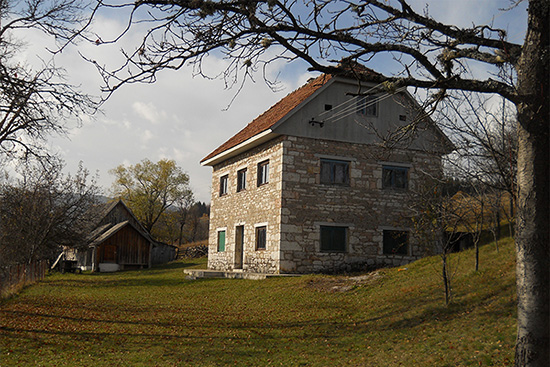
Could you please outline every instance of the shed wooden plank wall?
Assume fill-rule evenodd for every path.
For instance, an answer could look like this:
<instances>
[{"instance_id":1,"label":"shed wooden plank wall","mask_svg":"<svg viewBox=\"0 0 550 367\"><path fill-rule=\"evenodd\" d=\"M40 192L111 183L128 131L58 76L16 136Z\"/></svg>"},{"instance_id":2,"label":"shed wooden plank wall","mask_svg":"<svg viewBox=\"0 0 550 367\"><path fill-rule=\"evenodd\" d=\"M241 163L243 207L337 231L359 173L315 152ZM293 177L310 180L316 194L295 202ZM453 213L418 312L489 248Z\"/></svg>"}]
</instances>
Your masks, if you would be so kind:
<instances>
[{"instance_id":1,"label":"shed wooden plank wall","mask_svg":"<svg viewBox=\"0 0 550 367\"><path fill-rule=\"evenodd\" d=\"M104 262L107 252L105 250L111 246L116 246L116 253L115 262L122 265L149 265L149 258L150 246L149 242L134 229L130 226L126 226L120 230L101 244L99 254L99 262Z\"/></svg>"}]
</instances>

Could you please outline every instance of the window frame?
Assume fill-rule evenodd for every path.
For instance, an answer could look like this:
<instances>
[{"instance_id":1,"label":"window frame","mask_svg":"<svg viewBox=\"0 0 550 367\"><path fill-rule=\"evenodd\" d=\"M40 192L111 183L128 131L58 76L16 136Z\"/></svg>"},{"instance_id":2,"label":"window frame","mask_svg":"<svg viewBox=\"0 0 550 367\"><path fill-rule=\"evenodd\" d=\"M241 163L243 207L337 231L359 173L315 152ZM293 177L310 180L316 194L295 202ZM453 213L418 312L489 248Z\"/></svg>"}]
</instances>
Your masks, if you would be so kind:
<instances>
[{"instance_id":1,"label":"window frame","mask_svg":"<svg viewBox=\"0 0 550 367\"><path fill-rule=\"evenodd\" d=\"M269 167L270 163L269 159L259 162L257 165L257 186L259 187L261 186L269 183Z\"/></svg>"},{"instance_id":2,"label":"window frame","mask_svg":"<svg viewBox=\"0 0 550 367\"><path fill-rule=\"evenodd\" d=\"M351 161L347 160L343 160L328 158L320 158L320 183L322 184L340 186L350 186L351 165ZM337 174L336 172L337 166L345 166L345 173L343 182L336 182L336 178ZM324 180L325 175L323 167L325 167L328 165L329 167L329 180Z\"/></svg>"},{"instance_id":3,"label":"window frame","mask_svg":"<svg viewBox=\"0 0 550 367\"><path fill-rule=\"evenodd\" d=\"M221 229L217 230L217 252L224 252L226 251L227 237L227 230L225 229ZM220 243L221 235L223 232L223 243L221 246Z\"/></svg>"},{"instance_id":4,"label":"window frame","mask_svg":"<svg viewBox=\"0 0 550 367\"><path fill-rule=\"evenodd\" d=\"M347 253L348 249L349 227L340 225L320 225L320 239L319 246L320 252L329 253ZM336 231L341 231L339 230L343 230L343 241L342 245L334 246L335 240L337 240L334 235L337 235ZM327 234L330 236L330 243L324 243ZM326 233L328 231L331 233Z\"/></svg>"},{"instance_id":5,"label":"window frame","mask_svg":"<svg viewBox=\"0 0 550 367\"><path fill-rule=\"evenodd\" d=\"M258 251L263 251L267 250L267 225L263 224L255 226L255 250ZM263 235L260 234L263 232Z\"/></svg>"},{"instance_id":6,"label":"window frame","mask_svg":"<svg viewBox=\"0 0 550 367\"><path fill-rule=\"evenodd\" d=\"M409 187L409 173L410 167L401 166L386 164L382 166L382 188L384 189L403 190L407 190ZM396 173L400 173L404 172L404 182L403 186L397 186L398 178ZM390 176L390 181L387 185L387 176L386 172L389 172Z\"/></svg>"},{"instance_id":7,"label":"window frame","mask_svg":"<svg viewBox=\"0 0 550 367\"><path fill-rule=\"evenodd\" d=\"M357 113L364 116L371 117L378 117L379 105L378 100L377 102L378 96L374 95L364 95L358 97L357 103L356 108L357 106ZM376 102L368 107L367 105L368 103L374 101Z\"/></svg>"},{"instance_id":8,"label":"window frame","mask_svg":"<svg viewBox=\"0 0 550 367\"><path fill-rule=\"evenodd\" d=\"M220 177L219 192L219 196L224 196L228 194L228 185L229 179L228 181L229 175L227 174Z\"/></svg>"},{"instance_id":9,"label":"window frame","mask_svg":"<svg viewBox=\"0 0 550 367\"><path fill-rule=\"evenodd\" d=\"M383 233L382 248L382 255L390 255L409 256L410 248L409 238L410 231L403 229L384 229L382 235ZM389 243L390 235L395 239L398 246L393 245L390 250L390 246L393 243ZM397 239L393 236L398 235L399 237L404 236L404 247L403 243L399 244ZM398 249L404 248L404 250L400 250ZM396 251L397 248L399 251Z\"/></svg>"},{"instance_id":10,"label":"window frame","mask_svg":"<svg viewBox=\"0 0 550 367\"><path fill-rule=\"evenodd\" d=\"M237 192L245 191L247 189L246 188L247 168L244 168L237 171Z\"/></svg>"}]
</instances>

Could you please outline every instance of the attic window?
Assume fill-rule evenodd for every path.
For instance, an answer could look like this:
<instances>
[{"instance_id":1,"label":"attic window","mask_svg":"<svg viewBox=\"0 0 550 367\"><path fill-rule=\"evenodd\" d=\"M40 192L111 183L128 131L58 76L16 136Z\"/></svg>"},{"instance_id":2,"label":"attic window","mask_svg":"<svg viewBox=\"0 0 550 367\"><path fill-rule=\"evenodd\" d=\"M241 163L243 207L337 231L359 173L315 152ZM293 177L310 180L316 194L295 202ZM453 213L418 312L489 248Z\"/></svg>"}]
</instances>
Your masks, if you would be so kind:
<instances>
[{"instance_id":1,"label":"attic window","mask_svg":"<svg viewBox=\"0 0 550 367\"><path fill-rule=\"evenodd\" d=\"M378 106L377 97L373 95L368 95L364 96L359 96L357 100L357 113L363 115L376 117L378 114Z\"/></svg>"}]
</instances>

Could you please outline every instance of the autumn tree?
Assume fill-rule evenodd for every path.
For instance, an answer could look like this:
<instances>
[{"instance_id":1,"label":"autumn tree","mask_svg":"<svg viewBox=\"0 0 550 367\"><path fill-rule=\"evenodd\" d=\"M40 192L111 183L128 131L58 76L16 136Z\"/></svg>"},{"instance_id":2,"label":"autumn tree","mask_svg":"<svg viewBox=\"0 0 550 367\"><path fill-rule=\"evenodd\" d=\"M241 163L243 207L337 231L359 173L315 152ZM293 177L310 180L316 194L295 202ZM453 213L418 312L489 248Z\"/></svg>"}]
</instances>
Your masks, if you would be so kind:
<instances>
[{"instance_id":1,"label":"autumn tree","mask_svg":"<svg viewBox=\"0 0 550 367\"><path fill-rule=\"evenodd\" d=\"M190 190L187 194L176 199L172 206L161 215L155 228L154 235L156 239L165 242L176 245L182 245L185 241L184 229L192 214L191 209L194 203L194 198L193 194Z\"/></svg>"},{"instance_id":2,"label":"autumn tree","mask_svg":"<svg viewBox=\"0 0 550 367\"><path fill-rule=\"evenodd\" d=\"M452 93L453 97L442 102L437 113L437 120L441 128L448 132L455 147L454 152L445 158L445 163L448 174L470 184L470 188L475 191L491 191L495 197L507 193L509 204L505 213L510 223L514 221L515 211L517 180L517 146L518 142L516 127L517 123L509 105L501 98L494 96L488 98L479 94L459 91Z\"/></svg>"},{"instance_id":3,"label":"autumn tree","mask_svg":"<svg viewBox=\"0 0 550 367\"><path fill-rule=\"evenodd\" d=\"M0 264L27 263L37 260L55 258L64 246L75 248L87 245L90 225L95 221L93 207L96 203L100 190L96 183L95 178L91 178L87 170L81 166L75 175L65 175L61 172L64 165L60 162L38 163L32 159L25 162L21 162L17 168L17 179L6 179L0 186Z\"/></svg>"},{"instance_id":4,"label":"autumn tree","mask_svg":"<svg viewBox=\"0 0 550 367\"><path fill-rule=\"evenodd\" d=\"M194 242L208 239L208 235L209 217L210 208L205 203L197 202L193 206L189 208L188 219L185 225L184 229L186 238L188 242Z\"/></svg>"},{"instance_id":5,"label":"autumn tree","mask_svg":"<svg viewBox=\"0 0 550 367\"><path fill-rule=\"evenodd\" d=\"M92 97L83 93L75 86L67 83L65 70L55 64L54 51L50 60L40 60L33 65L20 60L29 59L24 56L25 44L22 40L24 32L40 31L61 44L66 44L72 41L87 19L84 15L87 7L83 1L62 0L58 1L38 0L20 1L0 0L0 154L12 157L24 158L30 155L44 157L49 155L42 144L51 134L64 134L72 126L77 125L83 115L88 115L96 111L97 105Z\"/></svg>"},{"instance_id":6,"label":"autumn tree","mask_svg":"<svg viewBox=\"0 0 550 367\"><path fill-rule=\"evenodd\" d=\"M361 78L361 70L336 67L334 60L346 59L368 65L376 55L389 54L401 67L395 74L370 76L370 81L380 83L378 90L394 91L406 85L426 89L430 95L425 106L433 111L450 90L497 94L514 104L517 114L518 151L517 156L518 174L517 181L518 221L516 235L517 265L518 327L515 364L519 366L546 366L549 359L550 299L549 176L549 68L550 6L548 0L528 0L528 21L524 44L517 44L508 40L506 31L485 24L462 27L444 23L413 7L405 0L354 0L344 1L322 0L141 0L125 4L132 12L125 32L141 30L132 24L149 25L140 44L125 52L126 63L112 70L99 66L110 92L126 83L139 81L152 82L161 69L177 69L191 61L201 73L201 62L212 52L225 57L230 64L222 74L230 84L240 80L239 75L249 76L258 68L282 59L291 60L300 59L308 63L311 70L334 74L344 73ZM475 77L467 70L471 63L480 63L495 70L491 77ZM122 10L125 5L118 2L111 6ZM518 6L519 0L511 5Z\"/></svg>"},{"instance_id":7,"label":"autumn tree","mask_svg":"<svg viewBox=\"0 0 550 367\"><path fill-rule=\"evenodd\" d=\"M115 178L113 185L113 194L122 199L134 213L148 231L152 233L155 225L167 209L181 201L185 202L186 198L192 197L192 192L189 185L189 176L181 168L177 166L174 160L162 159L155 164L146 158L139 163L129 166L121 165L110 171Z\"/></svg>"},{"instance_id":8,"label":"autumn tree","mask_svg":"<svg viewBox=\"0 0 550 367\"><path fill-rule=\"evenodd\" d=\"M443 179L421 174L414 187L410 188L407 207L411 210L405 220L412 223L416 239L424 249L426 254L439 256L441 262L440 275L443 285L445 305L449 306L453 297L452 289L453 279L457 269L457 264L451 260L450 254L455 251L455 242L460 239L461 231L467 220L463 206L464 200L457 199L457 195L450 195L446 188L449 184Z\"/></svg>"}]
</instances>

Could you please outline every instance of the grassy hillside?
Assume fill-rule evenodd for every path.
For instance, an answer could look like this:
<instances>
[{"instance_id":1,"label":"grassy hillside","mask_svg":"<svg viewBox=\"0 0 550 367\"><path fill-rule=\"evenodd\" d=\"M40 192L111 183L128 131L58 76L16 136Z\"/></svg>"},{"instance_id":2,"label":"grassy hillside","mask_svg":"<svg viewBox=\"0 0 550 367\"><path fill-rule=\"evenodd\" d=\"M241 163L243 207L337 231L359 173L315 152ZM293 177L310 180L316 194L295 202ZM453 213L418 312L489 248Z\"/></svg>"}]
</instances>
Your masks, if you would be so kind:
<instances>
[{"instance_id":1,"label":"grassy hillside","mask_svg":"<svg viewBox=\"0 0 550 367\"><path fill-rule=\"evenodd\" d=\"M308 275L303 277L269 279L264 281L215 279L211 280L185 280L182 269L188 267L205 267L205 261L181 262L149 270L110 274L54 275L0 305L0 366L38 365L43 366L207 366L237 365L242 366L500 366L511 365L515 335L515 296L513 243L505 240L496 253L494 245L483 246L481 253L481 272L473 273L473 253L468 251L452 256L458 267L454 280L454 304L444 308L438 257L421 260L404 268L385 269L362 277Z\"/></svg>"}]
</instances>

